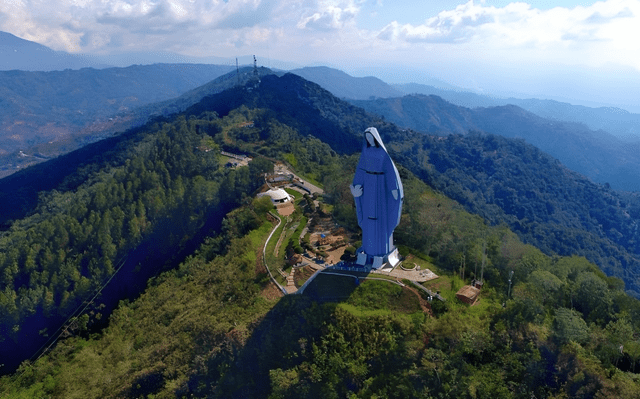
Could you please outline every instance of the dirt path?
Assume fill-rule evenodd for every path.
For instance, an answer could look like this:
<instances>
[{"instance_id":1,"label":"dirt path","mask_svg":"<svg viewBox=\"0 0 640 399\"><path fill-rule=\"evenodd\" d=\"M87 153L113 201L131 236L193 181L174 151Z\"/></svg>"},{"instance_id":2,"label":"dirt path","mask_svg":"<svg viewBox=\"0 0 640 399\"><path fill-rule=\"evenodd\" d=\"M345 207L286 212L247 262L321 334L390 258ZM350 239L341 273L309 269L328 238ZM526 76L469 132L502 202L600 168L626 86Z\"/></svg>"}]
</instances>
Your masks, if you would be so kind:
<instances>
[{"instance_id":1,"label":"dirt path","mask_svg":"<svg viewBox=\"0 0 640 399\"><path fill-rule=\"evenodd\" d=\"M424 313L430 314L428 315L432 317L434 316L429 302L423 298L421 294L419 293L417 289L409 286L405 286L405 288L413 292L418 298L420 306Z\"/></svg>"}]
</instances>

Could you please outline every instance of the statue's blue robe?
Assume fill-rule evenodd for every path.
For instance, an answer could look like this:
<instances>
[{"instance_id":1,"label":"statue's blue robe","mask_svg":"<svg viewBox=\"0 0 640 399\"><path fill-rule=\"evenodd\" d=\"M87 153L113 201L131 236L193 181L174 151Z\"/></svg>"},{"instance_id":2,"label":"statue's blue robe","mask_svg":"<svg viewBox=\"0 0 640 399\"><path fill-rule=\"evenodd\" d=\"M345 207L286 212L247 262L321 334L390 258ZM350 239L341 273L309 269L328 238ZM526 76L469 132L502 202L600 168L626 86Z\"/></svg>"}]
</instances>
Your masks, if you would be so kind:
<instances>
[{"instance_id":1,"label":"statue's blue robe","mask_svg":"<svg viewBox=\"0 0 640 399\"><path fill-rule=\"evenodd\" d=\"M363 189L363 195L355 198L358 221L363 233L362 249L367 255L376 256L386 256L395 249L393 242L393 232L399 223L401 214L402 202L404 196L401 182L396 168L386 150L376 130L374 136L380 146L369 146L365 140L362 152L353 181L354 186L361 185ZM393 198L392 190L398 190L397 200Z\"/></svg>"}]
</instances>

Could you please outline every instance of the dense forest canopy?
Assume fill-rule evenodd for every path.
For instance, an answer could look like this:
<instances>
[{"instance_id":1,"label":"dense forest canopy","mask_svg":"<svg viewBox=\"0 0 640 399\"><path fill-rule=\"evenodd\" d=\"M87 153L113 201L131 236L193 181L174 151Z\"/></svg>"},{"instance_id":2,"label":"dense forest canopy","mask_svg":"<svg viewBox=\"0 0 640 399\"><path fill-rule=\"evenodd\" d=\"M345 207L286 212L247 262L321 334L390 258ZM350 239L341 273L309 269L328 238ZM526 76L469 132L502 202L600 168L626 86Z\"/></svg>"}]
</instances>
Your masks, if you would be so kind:
<instances>
[{"instance_id":1,"label":"dense forest canopy","mask_svg":"<svg viewBox=\"0 0 640 399\"><path fill-rule=\"evenodd\" d=\"M169 259L211 218L221 219L228 210L242 202L243 198L257 187L256 177L273 166L268 162L255 161L248 167L232 170L220 169L219 147L207 133L219 128L216 114L203 114L197 123L182 116L171 122L160 122L152 124L121 144L111 155L115 165L106 165L95 172L89 172L85 183L72 190L53 190L41 195L38 206L30 216L16 221L0 237L0 292L0 323L3 340L0 344L3 353L15 353L16 347L33 348L34 344L41 341L37 331L53 330L99 289L107 283L118 267L126 262L137 247L149 253L141 258L149 262L148 268L162 268L163 259ZM92 169L87 166L80 174Z\"/></svg>"},{"instance_id":2,"label":"dense forest canopy","mask_svg":"<svg viewBox=\"0 0 640 399\"><path fill-rule=\"evenodd\" d=\"M468 211L480 215L493 224L505 223L526 242L540 248L548 255L582 255L608 273L624 280L629 294L640 297L640 253L638 224L640 220L640 198L637 194L620 192L598 184L566 168L556 160L522 140L506 138L481 132L443 137L422 134L399 128L336 98L318 86L290 73L280 77L273 75L263 77L261 84L250 91L238 89L208 97L188 111L195 114L211 108L222 115L242 105L266 109L304 135L313 136L330 145L339 154L352 154L360 149L362 131L370 126L376 126L395 160L433 187L461 203Z\"/></svg>"},{"instance_id":3,"label":"dense forest canopy","mask_svg":"<svg viewBox=\"0 0 640 399\"><path fill-rule=\"evenodd\" d=\"M458 398L565 397L639 397L638 374L640 359L640 302L625 293L625 281L608 275L584 257L549 255L518 238L523 233L510 230L524 204L511 200L477 198L486 183L477 164L491 166L501 179L504 161L513 169L526 161L535 166L548 163L566 176L567 195L595 195L606 188L594 185L573 192L577 177L531 146L485 134L437 139L402 131L330 96L315 85L287 75L211 97L174 118L156 121L123 137L110 157L83 158L81 168L53 190L40 195L38 205L1 234L2 292L0 299L4 348L21 344L33 317L59 322L96 291L124 259L144 247L138 268L157 271L142 296L121 302L104 324L99 299L67 330L70 335L34 362L24 362L14 375L0 378L2 397L273 397L454 397ZM431 288L440 291L446 300L428 303L433 318L421 308L428 297L385 281L366 281L358 286L328 279L325 283L345 287L346 299L334 302L308 294L277 299L268 294L270 281L261 265L261 247L273 227L269 201L251 199L263 173L273 169L271 159L286 160L297 173L323 183L325 210L343 227L357 231L352 198L348 188L357 161L362 129L367 124L378 126L395 158L405 189L405 207L395 238L403 253L427 262L440 277ZM455 299L456 290L481 273L485 283L479 304L471 307ZM223 168L218 149L254 155L248 167ZM213 218L222 220L184 259L175 259ZM624 198L628 207L634 201L608 190L612 199ZM518 184L513 175L503 190ZM458 203L444 195L459 192ZM536 182L526 167L519 172ZM179 267L163 269L173 259ZM477 187L463 185L475 177ZM553 203L545 217L555 215ZM509 156L520 150L520 161ZM557 185L549 177L548 191ZM466 210L477 205L476 216Z\"/></svg>"},{"instance_id":4,"label":"dense forest canopy","mask_svg":"<svg viewBox=\"0 0 640 399\"><path fill-rule=\"evenodd\" d=\"M245 397L250 398L349 397L503 398L520 397L636 397L640 392L636 370L640 357L640 303L624 293L622 281L608 276L582 257L549 257L531 245L523 244L506 225L491 227L481 217L467 213L461 205L430 188L403 165L398 166L407 198L395 237L403 252L428 259L440 277L438 286L448 301L430 303L434 318L422 311L416 293L389 282L365 281L358 287L345 279L324 282L332 285L350 284L347 299L335 303L304 294L277 299L266 294L269 281L260 265L260 249L273 226L267 215L271 203L247 198L241 207L227 214L220 231L208 238L176 268L151 279L145 292L137 299L119 304L105 328L96 330L93 318L35 363L24 363L15 375L0 379L0 391L6 397ZM266 161L255 158L265 166L231 170L206 166L217 156L205 150L217 146L287 160L298 172L322 181L334 218L346 227L355 225L353 203L348 188L359 154L340 155L327 144L303 133L268 109L242 106L223 114L202 113L149 127L158 131L140 144L171 166L148 187L156 195L143 196L144 211L175 197L157 190L185 173L203 184L188 214L202 204L236 186L239 198L251 182L251 175L269 167ZM479 305L471 307L455 300L454 292L473 276L486 253L485 282ZM156 149L173 148L169 143L186 144L182 136L191 137L190 150L174 153L193 160L175 176L171 153ZM120 174L104 172L76 192L102 187ZM463 257L468 267L464 281L460 276ZM515 272L510 297L508 282L510 270ZM58 193L46 202L62 196L73 198L74 193ZM150 220L164 208L144 215ZM239 127L251 119L253 127ZM155 137L167 145L158 147ZM124 170L134 163L125 161Z\"/></svg>"}]
</instances>

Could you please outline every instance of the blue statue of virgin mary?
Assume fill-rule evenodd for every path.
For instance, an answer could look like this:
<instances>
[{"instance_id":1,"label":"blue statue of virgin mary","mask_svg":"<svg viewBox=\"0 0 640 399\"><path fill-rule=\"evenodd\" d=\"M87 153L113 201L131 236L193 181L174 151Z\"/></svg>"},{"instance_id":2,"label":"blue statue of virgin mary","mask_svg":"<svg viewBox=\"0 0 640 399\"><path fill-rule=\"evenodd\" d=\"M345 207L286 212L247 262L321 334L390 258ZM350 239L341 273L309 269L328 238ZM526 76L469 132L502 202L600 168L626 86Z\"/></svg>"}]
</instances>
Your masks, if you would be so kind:
<instances>
[{"instance_id":1,"label":"blue statue of virgin mary","mask_svg":"<svg viewBox=\"0 0 640 399\"><path fill-rule=\"evenodd\" d=\"M398 253L393 243L393 232L400 220L404 195L403 188L398 172L385 147L376 128L371 127L365 130L362 151L353 181L350 188L355 200L358 223L362 230L363 237L362 246L357 252L358 257L357 264L364 265L370 263L374 269L381 268L385 262L395 266L399 261Z\"/></svg>"}]
</instances>

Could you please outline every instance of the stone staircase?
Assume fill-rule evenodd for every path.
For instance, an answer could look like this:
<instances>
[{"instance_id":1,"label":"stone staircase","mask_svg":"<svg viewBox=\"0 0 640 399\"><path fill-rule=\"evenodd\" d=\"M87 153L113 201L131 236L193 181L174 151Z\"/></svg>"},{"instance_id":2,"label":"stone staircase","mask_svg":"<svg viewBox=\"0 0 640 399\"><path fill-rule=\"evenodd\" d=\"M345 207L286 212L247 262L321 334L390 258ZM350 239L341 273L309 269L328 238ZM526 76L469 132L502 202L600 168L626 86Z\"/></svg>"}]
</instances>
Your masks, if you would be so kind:
<instances>
[{"instance_id":1,"label":"stone staircase","mask_svg":"<svg viewBox=\"0 0 640 399\"><path fill-rule=\"evenodd\" d=\"M291 271L287 277L286 278L286 284L285 289L288 293L292 293L297 291L297 287L295 285L294 272L295 274L295 268L291 267Z\"/></svg>"}]
</instances>

